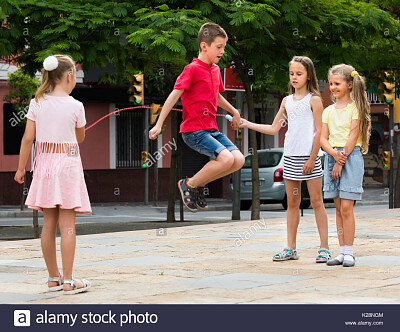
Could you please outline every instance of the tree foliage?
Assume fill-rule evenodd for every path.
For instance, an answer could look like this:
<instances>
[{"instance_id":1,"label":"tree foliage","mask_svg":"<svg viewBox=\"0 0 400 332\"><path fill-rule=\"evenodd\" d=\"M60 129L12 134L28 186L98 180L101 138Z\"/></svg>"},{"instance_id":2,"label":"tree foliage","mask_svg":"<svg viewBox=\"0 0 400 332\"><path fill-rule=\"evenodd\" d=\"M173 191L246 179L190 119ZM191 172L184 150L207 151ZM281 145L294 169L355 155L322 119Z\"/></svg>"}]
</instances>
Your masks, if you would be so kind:
<instances>
[{"instance_id":1,"label":"tree foliage","mask_svg":"<svg viewBox=\"0 0 400 332\"><path fill-rule=\"evenodd\" d=\"M26 113L27 107L29 104L30 100L35 93L38 85L38 81L35 77L31 77L31 76L24 73L20 70L15 71L15 72L8 74L8 83L7 83L10 88L10 92L2 98L4 101L12 104L15 110ZM21 116L21 121L17 123L25 127L26 120L25 118Z\"/></svg>"},{"instance_id":2,"label":"tree foliage","mask_svg":"<svg viewBox=\"0 0 400 332\"><path fill-rule=\"evenodd\" d=\"M351 64L372 81L377 81L380 73L389 70L399 72L400 64L398 60L400 38L399 1L323 0L264 0L254 1L234 0L222 1L154 0L129 2L122 0L107 1L95 0L89 2L80 0L61 2L54 0L1 0L0 16L7 19L0 30L0 57L23 65L26 71L32 73L39 68L43 59L51 53L68 53L86 69L92 66L102 67L111 62L119 75L140 70L157 75L155 69L166 68L181 68L197 54L197 31L203 22L210 21L220 24L228 33L229 39L221 65L234 65L245 86L250 120L254 119L254 105L251 83L285 92L288 80L288 63L294 55L307 55L314 61L319 79L325 79L329 66L340 63ZM253 205L252 218L259 218L259 207L257 203L258 174L254 165L253 172ZM250 147L256 151L255 135L250 134ZM254 68L255 77L247 75L247 68ZM173 80L175 73L174 69L167 74L169 81ZM259 164L254 159L252 165Z\"/></svg>"}]
</instances>

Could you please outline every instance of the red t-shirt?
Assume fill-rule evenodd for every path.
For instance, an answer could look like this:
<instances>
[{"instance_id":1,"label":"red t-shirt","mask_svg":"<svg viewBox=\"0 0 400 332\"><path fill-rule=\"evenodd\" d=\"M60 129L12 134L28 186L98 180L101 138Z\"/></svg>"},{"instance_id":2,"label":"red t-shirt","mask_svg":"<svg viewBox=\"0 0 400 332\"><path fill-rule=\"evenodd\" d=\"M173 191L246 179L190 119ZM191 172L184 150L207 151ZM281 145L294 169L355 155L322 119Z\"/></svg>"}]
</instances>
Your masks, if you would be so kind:
<instances>
[{"instance_id":1,"label":"red t-shirt","mask_svg":"<svg viewBox=\"0 0 400 332\"><path fill-rule=\"evenodd\" d=\"M183 120L180 127L180 132L187 132L212 129L218 130L216 122L217 102L218 94L224 91L220 70L220 68L214 63L210 66L197 58L193 58L193 62L186 66L181 74L177 79L175 84L174 89L186 89L181 96L183 107Z\"/></svg>"}]
</instances>

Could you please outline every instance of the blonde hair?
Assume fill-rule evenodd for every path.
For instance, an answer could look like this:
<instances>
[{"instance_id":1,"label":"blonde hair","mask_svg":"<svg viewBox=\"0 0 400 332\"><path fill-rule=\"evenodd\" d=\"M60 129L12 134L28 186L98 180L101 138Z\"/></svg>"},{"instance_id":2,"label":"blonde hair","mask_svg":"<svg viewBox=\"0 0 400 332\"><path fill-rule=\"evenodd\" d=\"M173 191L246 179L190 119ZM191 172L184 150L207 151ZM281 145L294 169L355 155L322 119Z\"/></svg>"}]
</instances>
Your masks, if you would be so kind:
<instances>
[{"instance_id":1,"label":"blonde hair","mask_svg":"<svg viewBox=\"0 0 400 332\"><path fill-rule=\"evenodd\" d=\"M57 54L53 56L56 57L58 61L58 65L56 69L49 71L43 68L42 71L42 79L41 84L36 92L35 96L35 100L37 103L39 98L43 97L46 91L52 91L55 87L57 83L61 80L65 72L71 71L74 75L76 70L74 62L70 56Z\"/></svg>"},{"instance_id":2,"label":"blonde hair","mask_svg":"<svg viewBox=\"0 0 400 332\"><path fill-rule=\"evenodd\" d=\"M338 75L344 78L344 80L348 83L352 82L351 97L354 101L358 110L359 126L359 131L362 137L362 153L365 154L368 152L368 148L371 131L371 124L370 105L368 100L364 78L358 74L352 66L344 64L334 65L329 71L328 74L328 80L331 75Z\"/></svg>"},{"instance_id":3,"label":"blonde hair","mask_svg":"<svg viewBox=\"0 0 400 332\"><path fill-rule=\"evenodd\" d=\"M305 56L294 56L290 62L289 63L289 67L293 62L297 62L302 64L305 68L307 72L307 90L314 94L312 95L320 96L319 86L315 70L314 65L311 59ZM295 91L294 87L292 85L289 80L289 94L293 94Z\"/></svg>"}]
</instances>

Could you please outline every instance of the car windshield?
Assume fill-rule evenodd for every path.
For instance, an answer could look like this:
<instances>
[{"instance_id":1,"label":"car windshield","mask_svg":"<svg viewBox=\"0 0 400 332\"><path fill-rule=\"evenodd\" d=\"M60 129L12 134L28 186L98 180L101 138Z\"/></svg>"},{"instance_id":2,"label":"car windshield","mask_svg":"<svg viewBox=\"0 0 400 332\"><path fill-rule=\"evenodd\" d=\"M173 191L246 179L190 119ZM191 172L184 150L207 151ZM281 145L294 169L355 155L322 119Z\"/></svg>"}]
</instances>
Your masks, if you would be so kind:
<instances>
[{"instance_id":1,"label":"car windshield","mask_svg":"<svg viewBox=\"0 0 400 332\"><path fill-rule=\"evenodd\" d=\"M263 152L258 152L258 164L259 168L272 167L274 167L278 165L282 157L282 152L273 151L261 151ZM245 158L245 162L243 168L250 168L251 166L251 155L250 155Z\"/></svg>"}]
</instances>

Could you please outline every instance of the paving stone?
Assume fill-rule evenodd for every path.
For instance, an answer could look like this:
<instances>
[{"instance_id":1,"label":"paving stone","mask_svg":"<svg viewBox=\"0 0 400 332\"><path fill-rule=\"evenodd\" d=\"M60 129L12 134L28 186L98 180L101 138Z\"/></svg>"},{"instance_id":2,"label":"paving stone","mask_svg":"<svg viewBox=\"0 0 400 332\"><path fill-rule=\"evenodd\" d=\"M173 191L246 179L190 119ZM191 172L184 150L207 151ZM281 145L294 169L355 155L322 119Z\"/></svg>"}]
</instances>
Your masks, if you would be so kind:
<instances>
[{"instance_id":1,"label":"paving stone","mask_svg":"<svg viewBox=\"0 0 400 332\"><path fill-rule=\"evenodd\" d=\"M400 239L400 233L398 232L364 232L357 232L356 230L355 237L358 238L362 238L381 239Z\"/></svg>"},{"instance_id":2,"label":"paving stone","mask_svg":"<svg viewBox=\"0 0 400 332\"><path fill-rule=\"evenodd\" d=\"M164 246L130 246L120 245L117 245L113 246L98 246L87 248L77 248L76 251L78 253L102 254L109 254L124 253L128 252L145 251L149 251L153 250L162 249L166 247Z\"/></svg>"},{"instance_id":3,"label":"paving stone","mask_svg":"<svg viewBox=\"0 0 400 332\"><path fill-rule=\"evenodd\" d=\"M27 274L7 273L0 273L0 283L4 283L15 282L19 281L24 280L41 279L42 277L40 276Z\"/></svg>"},{"instance_id":4,"label":"paving stone","mask_svg":"<svg viewBox=\"0 0 400 332\"><path fill-rule=\"evenodd\" d=\"M224 249L231 250L235 250L254 251L258 251L279 252L284 249L287 245L286 242L269 242L258 244L250 245L246 245L246 240L244 240L243 244L239 244L242 242L238 241L237 240L238 245L237 246L227 247ZM311 243L306 243L298 242L297 245L297 249L304 249L313 248L319 245L316 242L314 245Z\"/></svg>"},{"instance_id":5,"label":"paving stone","mask_svg":"<svg viewBox=\"0 0 400 332\"><path fill-rule=\"evenodd\" d=\"M0 304L1 304L24 303L32 301L41 300L45 300L54 298L57 296L44 295L32 294L28 294L12 293L0 292Z\"/></svg>"},{"instance_id":6,"label":"paving stone","mask_svg":"<svg viewBox=\"0 0 400 332\"><path fill-rule=\"evenodd\" d=\"M160 256L142 256L140 257L129 258L125 258L110 260L106 260L94 262L76 264L76 266L83 266L102 265L125 266L151 266L160 265L181 263L197 261L201 259L185 258L178 257Z\"/></svg>"},{"instance_id":7,"label":"paving stone","mask_svg":"<svg viewBox=\"0 0 400 332\"><path fill-rule=\"evenodd\" d=\"M398 211L381 210L392 217L386 218L370 217L367 213L356 216L356 240L355 244L356 264L355 268L332 267L315 263L319 239L314 215L301 217L298 240L300 259L295 261L273 262L272 255L286 246L286 222L284 218L266 220L267 229L255 228L256 221L239 221L214 225L207 224L168 228L166 236L156 236L155 229L105 234L78 236L74 270L75 278L86 278L92 282L92 288L89 292L70 297L47 293L45 282L47 274L40 247L40 239L11 241L0 241L1 258L0 263L0 299L7 303L77 304L82 303L278 303L364 303L400 303L400 250L398 236L400 231L398 221L393 217ZM339 249L334 216L329 216L330 247L337 253ZM247 231L251 236L239 247L235 246L235 240L240 234L244 240ZM126 287L125 280L133 280L132 287ZM56 253L60 265L60 251ZM33 279L35 274L40 275L40 279ZM380 210L373 210L375 214L380 215ZM359 235L373 235L373 237L363 237Z\"/></svg>"},{"instance_id":8,"label":"paving stone","mask_svg":"<svg viewBox=\"0 0 400 332\"><path fill-rule=\"evenodd\" d=\"M111 244L122 243L126 243L146 240L144 239L137 238L119 237L110 237L92 238L87 236L81 237L77 236L77 245L84 244Z\"/></svg>"},{"instance_id":9,"label":"paving stone","mask_svg":"<svg viewBox=\"0 0 400 332\"><path fill-rule=\"evenodd\" d=\"M394 278L386 279L392 281L396 281L400 282L400 277L396 277Z\"/></svg>"},{"instance_id":10,"label":"paving stone","mask_svg":"<svg viewBox=\"0 0 400 332\"><path fill-rule=\"evenodd\" d=\"M315 278L315 277L304 276L296 275L297 276L289 275L272 274L250 273L234 273L232 274L227 274L197 279L185 280L174 283L178 284L187 285L192 285L197 287L201 286L206 287L228 288L239 289L244 289L270 285L279 284L296 281Z\"/></svg>"},{"instance_id":11,"label":"paving stone","mask_svg":"<svg viewBox=\"0 0 400 332\"><path fill-rule=\"evenodd\" d=\"M46 268L46 266L44 261L43 259L39 261L29 260L0 260L0 265L11 266L31 267L34 268Z\"/></svg>"},{"instance_id":12,"label":"paving stone","mask_svg":"<svg viewBox=\"0 0 400 332\"><path fill-rule=\"evenodd\" d=\"M400 266L400 256L388 256L372 255L370 256L356 257L356 265L365 266Z\"/></svg>"},{"instance_id":13,"label":"paving stone","mask_svg":"<svg viewBox=\"0 0 400 332\"><path fill-rule=\"evenodd\" d=\"M237 239L243 238L247 235L246 234L244 230L243 232L226 235L216 235L212 236L196 237L192 238L198 240L203 240L230 241L234 241ZM272 232L268 233L261 233L251 234L250 240L251 239L255 239L266 238L275 237L286 236L286 232Z\"/></svg>"},{"instance_id":14,"label":"paving stone","mask_svg":"<svg viewBox=\"0 0 400 332\"><path fill-rule=\"evenodd\" d=\"M315 227L300 227L299 225L298 232L298 233L302 234L303 233L315 233L318 237L318 230L316 224ZM332 234L331 233L336 235L337 234L337 230L336 225L328 225L328 233ZM355 229L357 234L357 231L368 227L366 226L358 226L356 225Z\"/></svg>"}]
</instances>

